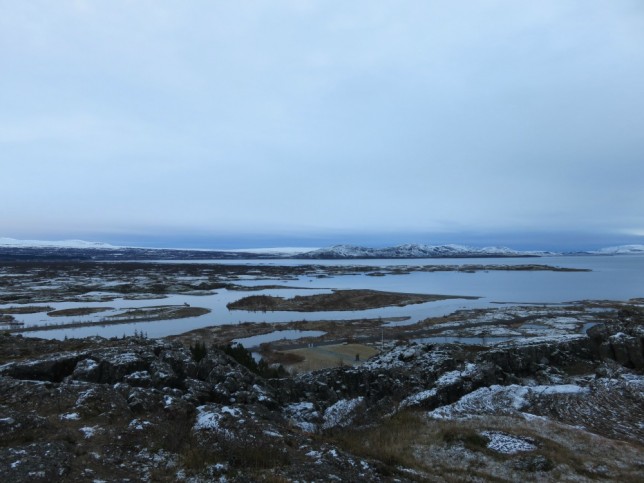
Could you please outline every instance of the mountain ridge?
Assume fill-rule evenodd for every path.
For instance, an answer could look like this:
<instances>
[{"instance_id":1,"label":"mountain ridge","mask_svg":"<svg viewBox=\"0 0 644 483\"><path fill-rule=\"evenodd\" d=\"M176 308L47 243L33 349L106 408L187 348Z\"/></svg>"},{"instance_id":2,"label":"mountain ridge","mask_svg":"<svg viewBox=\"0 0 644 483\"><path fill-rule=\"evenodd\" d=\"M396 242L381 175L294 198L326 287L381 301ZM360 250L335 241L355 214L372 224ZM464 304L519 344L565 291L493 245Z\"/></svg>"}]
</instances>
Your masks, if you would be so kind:
<instances>
[{"instance_id":1,"label":"mountain ridge","mask_svg":"<svg viewBox=\"0 0 644 483\"><path fill-rule=\"evenodd\" d=\"M302 259L306 260L327 259L411 259L434 258L506 258L574 255L611 255L644 254L644 245L633 244L608 247L597 250L578 251L565 253L549 251L517 250L503 246L474 247L460 244L433 245L413 243L401 244L389 247L377 248L348 244L339 244L328 247L308 250L300 248L226 249L155 248L117 246L100 242L90 242L81 240L44 241L38 240L21 240L0 237L0 259L28 260L33 259L118 260L150 260L269 259Z\"/></svg>"},{"instance_id":2,"label":"mountain ridge","mask_svg":"<svg viewBox=\"0 0 644 483\"><path fill-rule=\"evenodd\" d=\"M372 248L353 245L336 245L301 254L297 258L328 259L363 258L454 258L487 257L533 257L549 255L554 255L553 252L521 251L514 250L507 247L488 247L478 248L454 244L434 245L415 244L411 243L382 248Z\"/></svg>"}]
</instances>

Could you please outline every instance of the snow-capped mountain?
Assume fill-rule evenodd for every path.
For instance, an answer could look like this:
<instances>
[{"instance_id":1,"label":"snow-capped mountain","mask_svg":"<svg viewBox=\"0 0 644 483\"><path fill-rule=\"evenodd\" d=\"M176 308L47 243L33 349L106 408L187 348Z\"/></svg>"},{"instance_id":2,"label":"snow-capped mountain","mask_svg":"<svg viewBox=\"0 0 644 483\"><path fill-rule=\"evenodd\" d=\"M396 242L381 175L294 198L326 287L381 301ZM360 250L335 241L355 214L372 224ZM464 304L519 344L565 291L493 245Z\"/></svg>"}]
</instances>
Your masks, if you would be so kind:
<instances>
[{"instance_id":1,"label":"snow-capped mountain","mask_svg":"<svg viewBox=\"0 0 644 483\"><path fill-rule=\"evenodd\" d=\"M309 247L275 247L273 248L250 248L236 249L216 250L214 249L210 251L221 251L239 253L245 253L267 255L273 255L277 257L285 257L298 254L312 251L315 248Z\"/></svg>"},{"instance_id":2,"label":"snow-capped mountain","mask_svg":"<svg viewBox=\"0 0 644 483\"><path fill-rule=\"evenodd\" d=\"M505 247L494 246L481 248L455 244L436 245L414 244L404 244L383 248L374 248L345 244L317 249L309 249L298 247L243 249L182 249L130 247L110 245L106 243L77 240L50 241L34 240L21 240L0 237L0 259L10 260L49 259L98 260L175 260L258 259L384 259L457 258L494 258L559 256L563 253L544 251L520 251ZM565 255L609 255L644 254L644 245L622 245L591 251L569 252Z\"/></svg>"},{"instance_id":3,"label":"snow-capped mountain","mask_svg":"<svg viewBox=\"0 0 644 483\"><path fill-rule=\"evenodd\" d=\"M67 248L90 249L118 249L119 247L104 243L98 242L91 242L80 240L45 241L39 240L21 240L10 238L0 238L0 246L3 247L28 248L38 248L42 247L53 248Z\"/></svg>"},{"instance_id":4,"label":"snow-capped mountain","mask_svg":"<svg viewBox=\"0 0 644 483\"><path fill-rule=\"evenodd\" d=\"M304 258L377 258L377 250L372 248L362 247L354 245L343 244L341 245L335 245L331 247L322 248L300 254L299 257Z\"/></svg>"},{"instance_id":5,"label":"snow-capped mountain","mask_svg":"<svg viewBox=\"0 0 644 483\"><path fill-rule=\"evenodd\" d=\"M644 254L644 245L633 244L629 245L625 245L603 248L589 253L600 254Z\"/></svg>"},{"instance_id":6,"label":"snow-capped mountain","mask_svg":"<svg viewBox=\"0 0 644 483\"><path fill-rule=\"evenodd\" d=\"M312 250L295 247L237 250L205 249L173 248L154 248L119 246L104 243L79 240L50 241L34 240L21 240L0 237L0 259L5 260L94 260L98 261L119 260L210 260L233 259L276 259L289 258L302 251L308 251Z\"/></svg>"},{"instance_id":7,"label":"snow-capped mountain","mask_svg":"<svg viewBox=\"0 0 644 483\"><path fill-rule=\"evenodd\" d=\"M449 258L472 257L506 257L539 256L545 255L545 252L523 252L504 247L490 247L478 248L459 245L440 245L436 246L419 244L403 244L398 246L383 248L372 248L350 245L336 245L328 248L324 248L301 254L297 258L324 259L363 258Z\"/></svg>"}]
</instances>

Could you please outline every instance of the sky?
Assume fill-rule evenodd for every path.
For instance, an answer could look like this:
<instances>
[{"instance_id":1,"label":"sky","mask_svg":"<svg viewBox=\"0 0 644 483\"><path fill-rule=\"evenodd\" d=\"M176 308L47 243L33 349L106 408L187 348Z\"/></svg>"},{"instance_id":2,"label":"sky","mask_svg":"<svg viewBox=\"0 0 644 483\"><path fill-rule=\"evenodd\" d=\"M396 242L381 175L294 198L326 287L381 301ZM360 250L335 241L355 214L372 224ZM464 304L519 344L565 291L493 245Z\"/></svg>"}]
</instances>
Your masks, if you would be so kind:
<instances>
[{"instance_id":1,"label":"sky","mask_svg":"<svg viewBox=\"0 0 644 483\"><path fill-rule=\"evenodd\" d=\"M74 238L120 244L187 247L316 246L347 242L375 246L407 242L500 245L534 249L585 248L644 242L644 8L642 0L500 0L302 1L0 0L0 237L55 240Z\"/></svg>"}]
</instances>

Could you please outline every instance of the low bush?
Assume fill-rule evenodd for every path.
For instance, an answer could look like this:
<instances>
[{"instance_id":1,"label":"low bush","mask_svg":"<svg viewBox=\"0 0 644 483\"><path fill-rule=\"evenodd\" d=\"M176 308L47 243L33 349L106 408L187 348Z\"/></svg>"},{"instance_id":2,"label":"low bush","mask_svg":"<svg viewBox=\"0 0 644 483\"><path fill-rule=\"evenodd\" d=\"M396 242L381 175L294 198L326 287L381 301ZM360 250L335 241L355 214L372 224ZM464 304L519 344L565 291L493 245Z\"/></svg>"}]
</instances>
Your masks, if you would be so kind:
<instances>
[{"instance_id":1,"label":"low bush","mask_svg":"<svg viewBox=\"0 0 644 483\"><path fill-rule=\"evenodd\" d=\"M198 341L193 344L191 344L189 348L192 355L193 361L197 362L201 361L207 354L207 347L203 341Z\"/></svg>"},{"instance_id":2,"label":"low bush","mask_svg":"<svg viewBox=\"0 0 644 483\"><path fill-rule=\"evenodd\" d=\"M268 364L264 359L260 359L258 363L253 357L251 352L246 349L243 345L238 343L234 345L230 344L223 346L219 346L218 348L251 371L260 376L266 378L280 378L288 375L284 367L280 365L276 367Z\"/></svg>"}]
</instances>

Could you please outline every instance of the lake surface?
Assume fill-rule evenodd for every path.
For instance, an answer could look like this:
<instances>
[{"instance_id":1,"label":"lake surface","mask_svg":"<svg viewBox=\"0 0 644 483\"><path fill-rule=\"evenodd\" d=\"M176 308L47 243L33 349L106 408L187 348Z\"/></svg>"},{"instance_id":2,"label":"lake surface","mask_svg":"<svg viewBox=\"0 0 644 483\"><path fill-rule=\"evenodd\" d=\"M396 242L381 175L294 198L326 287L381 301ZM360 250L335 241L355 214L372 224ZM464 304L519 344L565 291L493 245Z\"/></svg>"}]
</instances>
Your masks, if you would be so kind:
<instances>
[{"instance_id":1,"label":"lake surface","mask_svg":"<svg viewBox=\"0 0 644 483\"><path fill-rule=\"evenodd\" d=\"M154 300L127 300L119 299L109 302L49 303L56 309L83 307L111 307L119 309L157 305L179 305L187 303L195 307L210 308L212 312L203 316L176 320L147 322L30 332L29 336L49 338L80 337L99 335L106 337L130 335L136 331L145 333L149 337L160 337L177 334L202 327L247 322L285 322L305 320L315 320L400 317L410 317L409 324L431 316L446 315L460 309L497 307L496 303L511 304L551 304L587 300L611 300L626 301L632 298L644 297L644 255L620 255L616 256L590 256L523 258L364 260L292 260L204 261L191 263L269 265L287 266L308 265L376 266L469 265L505 265L538 264L587 269L592 272L513 271L449 272L414 272L404 275L368 276L363 274L334 276L326 278L296 277L289 280L238 280L238 284L248 286L278 284L289 288L245 292L222 289L212 296L174 295L167 298ZM257 293L287 297L328 292L332 289L346 289L350 288L417 293L473 296L482 297L477 300L455 299L406 306L356 311L326 312L252 312L226 309L226 303ZM17 320L24 322L26 326L43 323L100 320L101 314L84 317L62 318L51 319L42 313L16 316Z\"/></svg>"}]
</instances>

